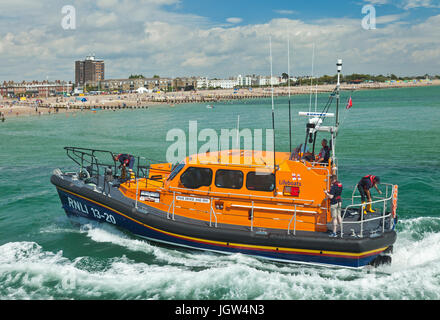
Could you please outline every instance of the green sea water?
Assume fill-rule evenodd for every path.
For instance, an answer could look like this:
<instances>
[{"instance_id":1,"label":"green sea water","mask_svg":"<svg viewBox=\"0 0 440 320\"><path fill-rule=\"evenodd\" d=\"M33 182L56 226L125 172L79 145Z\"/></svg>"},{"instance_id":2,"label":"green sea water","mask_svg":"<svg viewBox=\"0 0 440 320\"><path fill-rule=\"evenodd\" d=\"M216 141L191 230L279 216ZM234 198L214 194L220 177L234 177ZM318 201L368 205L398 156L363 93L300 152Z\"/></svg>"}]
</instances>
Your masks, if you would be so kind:
<instances>
[{"instance_id":1,"label":"green sea water","mask_svg":"<svg viewBox=\"0 0 440 320\"><path fill-rule=\"evenodd\" d=\"M87 223L80 226L71 223L64 213L54 186L48 181L54 168L74 170L74 163L65 156L64 146L76 146L130 153L161 161L172 141L166 141L167 132L174 127L188 132L189 120L197 120L199 130L210 127L218 132L223 128L233 129L240 115L240 128L259 129L271 128L271 100L264 99L218 102L213 109L207 109L205 104L190 104L119 111L82 112L6 119L0 126L0 299L338 299L440 299L440 293L440 109L440 86L414 88L341 92L341 127L336 146L339 163L340 179L344 185L344 197L350 197L352 189L362 175L373 174L380 176L382 181L399 185L398 224L392 264L372 271L359 271L274 263L238 254L226 256L154 244L109 226ZM287 97L275 97L276 149L287 151L289 147ZM298 112L316 108L308 95L292 96L293 132L294 147L304 141L305 119L298 117ZM319 94L317 111L321 111L329 94ZM349 111L344 108L349 95L353 100L353 106Z\"/></svg>"}]
</instances>

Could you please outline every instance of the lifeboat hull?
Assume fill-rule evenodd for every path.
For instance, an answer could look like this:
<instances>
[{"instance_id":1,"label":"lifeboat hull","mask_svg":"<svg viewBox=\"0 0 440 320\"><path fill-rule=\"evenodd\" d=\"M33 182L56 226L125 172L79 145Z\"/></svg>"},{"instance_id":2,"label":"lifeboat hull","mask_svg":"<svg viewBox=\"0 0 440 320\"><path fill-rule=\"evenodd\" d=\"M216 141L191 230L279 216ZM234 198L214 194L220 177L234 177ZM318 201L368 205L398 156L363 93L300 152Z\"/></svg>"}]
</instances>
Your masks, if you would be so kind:
<instances>
[{"instance_id":1,"label":"lifeboat hull","mask_svg":"<svg viewBox=\"0 0 440 320\"><path fill-rule=\"evenodd\" d=\"M391 230L373 238L330 238L325 234L317 233L316 236L296 234L274 233L269 230L249 230L209 226L209 223L193 223L189 221L173 220L167 213L146 205L136 208L133 202L124 202L88 188L79 186L64 180L61 176L53 175L50 181L56 186L63 208L68 216L81 217L110 224L116 226L148 240L189 248L228 254L240 253L274 261L354 268L359 268L373 263L395 242L396 236L395 231Z\"/></svg>"}]
</instances>

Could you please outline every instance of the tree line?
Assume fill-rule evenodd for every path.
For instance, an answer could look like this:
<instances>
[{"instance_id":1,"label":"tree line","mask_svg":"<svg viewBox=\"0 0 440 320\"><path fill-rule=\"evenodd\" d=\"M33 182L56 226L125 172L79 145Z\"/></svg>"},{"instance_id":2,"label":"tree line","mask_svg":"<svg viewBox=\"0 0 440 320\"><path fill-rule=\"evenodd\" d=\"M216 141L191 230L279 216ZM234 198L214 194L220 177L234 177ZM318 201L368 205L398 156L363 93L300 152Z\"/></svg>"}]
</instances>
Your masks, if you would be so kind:
<instances>
[{"instance_id":1,"label":"tree line","mask_svg":"<svg viewBox=\"0 0 440 320\"><path fill-rule=\"evenodd\" d=\"M440 79L440 75L431 76L427 74L418 76L396 76L395 74L385 75L379 75L361 74L355 73L348 75L341 75L341 82L347 82L345 83L356 82L375 82L398 81L396 80L405 81L405 80L410 81L415 79L420 80L428 78L431 79ZM337 74L332 76L328 75L322 75L324 76L314 78L313 81L314 84L337 84ZM305 81L310 81L310 77L302 77L298 79L297 84L304 84ZM283 72L282 77L285 79L289 78L287 74Z\"/></svg>"}]
</instances>

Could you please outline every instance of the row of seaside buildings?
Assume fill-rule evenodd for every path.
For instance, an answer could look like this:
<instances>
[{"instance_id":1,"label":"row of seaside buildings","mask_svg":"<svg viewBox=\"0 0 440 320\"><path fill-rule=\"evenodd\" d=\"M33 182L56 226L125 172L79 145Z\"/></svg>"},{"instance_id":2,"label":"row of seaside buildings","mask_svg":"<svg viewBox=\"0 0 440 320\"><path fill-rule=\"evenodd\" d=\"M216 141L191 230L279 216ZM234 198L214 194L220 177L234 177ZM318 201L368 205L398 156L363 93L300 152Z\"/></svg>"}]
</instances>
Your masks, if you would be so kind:
<instances>
[{"instance_id":1,"label":"row of seaside buildings","mask_svg":"<svg viewBox=\"0 0 440 320\"><path fill-rule=\"evenodd\" d=\"M15 82L11 81L0 83L0 95L12 97L21 96L34 96L45 97L64 94L91 92L108 92L112 93L119 92L132 92L136 91L147 92L155 92L159 91L164 92L197 90L222 88L229 89L240 87L263 86L267 86L271 84L275 86L286 83L286 80L279 77L272 77L272 84L270 77L254 76L249 76L243 77L240 75L232 79L211 79L199 77L179 77L174 79L157 77L151 78L115 79L109 79L97 81L88 81L83 86L79 85L75 85L71 82L67 82L58 80L52 82L46 81L31 81Z\"/></svg>"},{"instance_id":2,"label":"row of seaside buildings","mask_svg":"<svg viewBox=\"0 0 440 320\"><path fill-rule=\"evenodd\" d=\"M209 79L205 77L187 77L167 78L156 76L152 78L139 77L124 79L105 79L105 66L103 60L95 59L95 55L90 55L84 60L75 62L75 83L57 80L52 82L46 81L15 82L11 81L0 84L0 95L12 97L21 96L34 96L45 97L63 94L94 92L155 92L160 91L164 92L189 90L214 89L220 88L225 89L230 89L240 87L250 87L267 86L272 85L276 86L288 82L281 77L272 77L253 75L242 76L242 75L227 79Z\"/></svg>"},{"instance_id":3,"label":"row of seaside buildings","mask_svg":"<svg viewBox=\"0 0 440 320\"><path fill-rule=\"evenodd\" d=\"M150 91L174 91L204 89L217 89L215 88L229 89L239 87L278 85L285 81L281 77L247 76L238 75L237 77L228 79L209 79L205 77L190 77L164 78L159 77L147 78L142 77L138 78L120 79L104 79L104 70L105 68L104 61L95 59L94 55L90 55L83 61L75 61L75 86L88 88L94 91L135 91L141 88Z\"/></svg>"},{"instance_id":4,"label":"row of seaside buildings","mask_svg":"<svg viewBox=\"0 0 440 320\"><path fill-rule=\"evenodd\" d=\"M215 89L219 88L226 89L230 89L240 87L263 86L267 86L271 84L275 85L279 85L288 81L278 77L272 77L272 84L270 78L271 77L257 76L248 76L244 77L239 74L237 77L228 79L209 79L205 77L190 77L164 78L159 77L147 78L121 79L110 79L99 81L91 81L86 83L85 86L97 91L135 91L140 88L144 88L149 91L173 91L209 89Z\"/></svg>"},{"instance_id":5,"label":"row of seaside buildings","mask_svg":"<svg viewBox=\"0 0 440 320\"><path fill-rule=\"evenodd\" d=\"M0 96L7 97L34 96L43 97L47 97L61 94L66 93L71 93L74 87L72 83L73 82L69 82L57 80L53 82L45 81L29 81L17 82L11 81L0 83Z\"/></svg>"}]
</instances>

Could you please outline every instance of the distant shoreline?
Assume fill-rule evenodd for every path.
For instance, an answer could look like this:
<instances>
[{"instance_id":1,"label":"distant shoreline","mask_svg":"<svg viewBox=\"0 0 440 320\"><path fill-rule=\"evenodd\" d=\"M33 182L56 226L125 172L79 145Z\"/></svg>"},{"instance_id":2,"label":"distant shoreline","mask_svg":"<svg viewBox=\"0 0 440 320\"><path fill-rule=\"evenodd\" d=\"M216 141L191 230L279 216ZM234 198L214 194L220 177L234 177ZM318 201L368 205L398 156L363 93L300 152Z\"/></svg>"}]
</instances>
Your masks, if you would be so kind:
<instances>
[{"instance_id":1,"label":"distant shoreline","mask_svg":"<svg viewBox=\"0 0 440 320\"><path fill-rule=\"evenodd\" d=\"M93 112L93 109L110 110L114 111L128 109L144 109L160 105L166 105L173 107L179 104L194 103L203 103L210 104L223 101L264 98L271 98L271 88L244 88L239 90L229 89L205 90L178 92L137 94L87 95L79 97L65 97L31 98L24 101L18 101L15 99L6 99L0 100L0 124L3 117L6 119L13 117L28 116L36 116L61 113L66 113L66 117L70 113L85 112ZM362 83L360 84L341 84L341 91L385 89L418 87L431 86L440 86L440 80L433 80L429 82ZM309 94L315 91L319 93L332 92L335 87L334 83L330 85L306 86L293 86L289 89L291 95ZM274 96L287 96L289 93L288 87L274 87ZM78 101L83 98L88 100L85 102ZM42 100L37 107L37 99Z\"/></svg>"}]
</instances>

